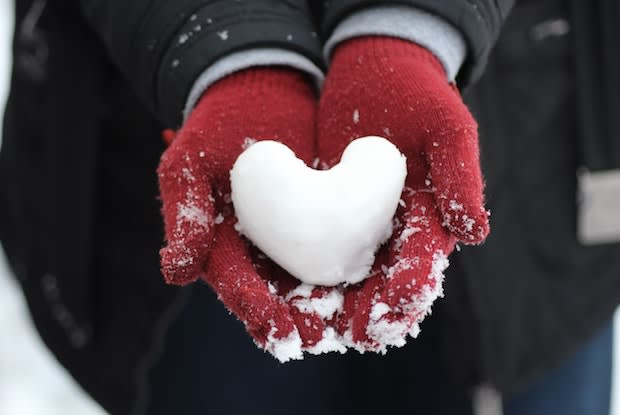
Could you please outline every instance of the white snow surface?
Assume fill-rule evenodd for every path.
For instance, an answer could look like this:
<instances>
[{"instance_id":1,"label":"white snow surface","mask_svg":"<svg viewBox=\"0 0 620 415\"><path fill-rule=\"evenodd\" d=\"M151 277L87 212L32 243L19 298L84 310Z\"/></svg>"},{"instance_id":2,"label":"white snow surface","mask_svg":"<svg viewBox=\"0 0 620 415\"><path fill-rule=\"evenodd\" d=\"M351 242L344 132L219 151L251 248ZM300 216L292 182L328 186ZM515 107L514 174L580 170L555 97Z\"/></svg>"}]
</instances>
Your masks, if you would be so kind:
<instances>
[{"instance_id":1,"label":"white snow surface","mask_svg":"<svg viewBox=\"0 0 620 415\"><path fill-rule=\"evenodd\" d=\"M292 301L292 305L298 308L301 312L308 313L315 313L324 320L330 320L336 314L342 311L344 300L344 296L340 291L333 289L326 296L315 298L309 298L309 296L303 296ZM294 298L290 294L286 297Z\"/></svg>"},{"instance_id":2,"label":"white snow surface","mask_svg":"<svg viewBox=\"0 0 620 415\"><path fill-rule=\"evenodd\" d=\"M260 141L250 146L238 157L231 172L232 198L238 220L237 229L251 240L273 260L303 282L316 285L333 286L343 283L357 283L368 275L378 247L390 237L392 230L392 218L398 205L406 176L406 159L392 143L381 137L364 137L353 141L344 152L340 163L329 170L315 170L307 166L286 146L275 141Z\"/></svg>"},{"instance_id":3,"label":"white snow surface","mask_svg":"<svg viewBox=\"0 0 620 415\"><path fill-rule=\"evenodd\" d=\"M343 343L337 333L332 327L327 327L323 333L323 339L314 346L306 350L308 353L316 355L332 352L338 352L343 354L347 352L347 347Z\"/></svg>"},{"instance_id":4,"label":"white snow surface","mask_svg":"<svg viewBox=\"0 0 620 415\"><path fill-rule=\"evenodd\" d=\"M282 363L285 363L291 360L298 360L303 359L302 345L302 341L297 330L292 331L287 337L279 339L275 338L274 335L278 330L274 327L268 336L265 348L268 351L278 360Z\"/></svg>"},{"instance_id":5,"label":"white snow surface","mask_svg":"<svg viewBox=\"0 0 620 415\"><path fill-rule=\"evenodd\" d=\"M92 415L105 415L106 413L84 392L58 363L39 338L29 317L23 296L8 269L0 247L0 334L0 402L0 414L31 415L65 415L69 414ZM10 43L13 24L12 17L12 0L0 0L0 114L2 114L7 93L10 63ZM615 325L614 376L611 415L620 415L620 316L617 312ZM319 353L323 350L335 351L341 343L332 341L336 334L325 335L328 340L316 346L314 352Z\"/></svg>"}]
</instances>

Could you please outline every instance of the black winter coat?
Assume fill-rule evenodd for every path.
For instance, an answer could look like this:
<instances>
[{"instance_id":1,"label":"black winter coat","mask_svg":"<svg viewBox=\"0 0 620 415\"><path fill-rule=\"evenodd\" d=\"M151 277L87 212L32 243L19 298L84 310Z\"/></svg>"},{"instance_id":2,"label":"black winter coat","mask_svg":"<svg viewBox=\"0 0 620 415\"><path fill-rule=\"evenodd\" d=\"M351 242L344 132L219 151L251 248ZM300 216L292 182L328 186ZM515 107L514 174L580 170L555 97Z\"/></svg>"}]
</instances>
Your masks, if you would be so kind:
<instances>
[{"instance_id":1,"label":"black winter coat","mask_svg":"<svg viewBox=\"0 0 620 415\"><path fill-rule=\"evenodd\" d=\"M468 92L466 100L480 124L482 162L486 180L487 207L491 210L492 233L483 247L466 247L453 256L447 279L445 308L442 312L445 354L458 367L464 356L450 352L457 343L475 370L459 371L460 383L487 382L509 394L559 363L609 320L620 301L620 242L585 247L576 239L577 193L577 171L582 168L594 171L620 168L620 106L618 74L620 70L620 2L613 0L591 2L555 0L537 1L520 1L506 23L482 79Z\"/></svg>"},{"instance_id":2,"label":"black winter coat","mask_svg":"<svg viewBox=\"0 0 620 415\"><path fill-rule=\"evenodd\" d=\"M181 290L164 285L158 269L158 250L163 240L155 171L162 145L159 138L161 128L178 126L185 97L195 77L214 60L231 52L258 46L273 46L297 51L324 68L319 45L343 17L363 6L380 3L405 3L434 12L459 28L468 41L469 53L458 82L466 87L482 73L512 1L471 0L333 1L153 1L47 0L17 0L12 85L4 122L3 145L0 157L0 239L23 287L37 328L45 342L83 387L114 415L140 411L146 370L156 358L165 326L180 304ZM597 122L582 117L576 103L603 101L575 71L575 62L603 52L596 40L577 36L583 31L572 15L581 2L525 1L517 7L481 81L469 90L469 100L479 120L489 206L493 212L493 232L485 247L466 249L454 256L444 298L434 318L443 326L445 352L453 377L465 386L489 381L508 393L546 368L555 365L610 316L619 296L620 245L581 248L574 238L574 170L584 163L583 143L604 142L608 137L602 133L586 138L580 132L612 117L597 113ZM532 29L552 19L564 19L572 24L569 36L532 37ZM599 28L599 13L588 13L587 25ZM613 74L601 63L587 70L608 74ZM190 41L179 45L178 34L192 32ZM229 41L223 43L216 33L229 29ZM618 30L606 31L606 36L618 37Z\"/></svg>"}]
</instances>

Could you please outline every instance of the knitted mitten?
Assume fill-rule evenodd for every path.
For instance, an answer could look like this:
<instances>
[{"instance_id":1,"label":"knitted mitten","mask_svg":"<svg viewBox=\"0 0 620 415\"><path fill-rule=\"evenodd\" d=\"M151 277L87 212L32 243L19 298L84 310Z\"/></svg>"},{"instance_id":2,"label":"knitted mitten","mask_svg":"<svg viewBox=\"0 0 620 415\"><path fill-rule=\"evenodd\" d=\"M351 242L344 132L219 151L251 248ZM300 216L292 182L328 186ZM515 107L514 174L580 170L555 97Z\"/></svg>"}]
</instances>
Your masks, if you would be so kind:
<instances>
[{"instance_id":1,"label":"knitted mitten","mask_svg":"<svg viewBox=\"0 0 620 415\"><path fill-rule=\"evenodd\" d=\"M234 228L235 218L231 202L229 173L237 157L245 148L256 140L273 139L286 144L302 159L309 163L313 156L316 107L316 97L308 81L298 71L285 68L264 67L247 69L224 78L208 88L163 155L158 170L167 244L161 251L162 271L167 282L182 285L203 278L215 291L223 302L244 324L257 343L283 361L301 357L301 346L310 347L321 339L324 326L320 318L314 314L301 312L285 302L285 296L298 282L251 247Z\"/></svg>"},{"instance_id":2,"label":"knitted mitten","mask_svg":"<svg viewBox=\"0 0 620 415\"><path fill-rule=\"evenodd\" d=\"M441 294L441 281L447 260L457 241L469 244L480 244L489 233L488 214L483 205L483 185L479 162L477 124L464 104L456 88L449 83L441 64L429 51L412 42L388 37L375 36L358 38L341 43L335 50L320 102L318 121L318 146L320 159L330 167L338 162L343 150L353 139L370 135L383 136L395 144L407 158L408 174L392 237L377 256L370 278L346 290L344 310L337 323L339 332L362 348L382 350L388 345L402 345L407 333L417 334L417 324L429 310L435 298Z\"/></svg>"}]
</instances>

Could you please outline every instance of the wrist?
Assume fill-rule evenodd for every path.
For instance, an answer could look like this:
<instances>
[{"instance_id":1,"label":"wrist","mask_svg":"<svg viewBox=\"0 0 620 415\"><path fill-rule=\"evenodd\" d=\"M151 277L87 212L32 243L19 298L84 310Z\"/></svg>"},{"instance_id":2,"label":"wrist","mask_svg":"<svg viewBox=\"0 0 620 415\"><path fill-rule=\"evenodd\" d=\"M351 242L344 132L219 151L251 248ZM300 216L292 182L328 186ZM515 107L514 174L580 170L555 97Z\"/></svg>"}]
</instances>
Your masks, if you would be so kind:
<instances>
[{"instance_id":1,"label":"wrist","mask_svg":"<svg viewBox=\"0 0 620 415\"><path fill-rule=\"evenodd\" d=\"M324 54L328 58L339 44L358 37L377 36L391 37L409 41L427 49L440 61L449 81L453 81L464 61L467 53L467 47L463 35L452 25L440 17L411 6L399 5L370 7L352 14L341 22L333 31L324 48Z\"/></svg>"},{"instance_id":2,"label":"wrist","mask_svg":"<svg viewBox=\"0 0 620 415\"><path fill-rule=\"evenodd\" d=\"M348 40L340 44L335 50L332 56L332 66L339 65L343 65L350 68L360 65L367 66L376 66L376 70L382 72L390 70L384 59L402 62L411 61L418 65L422 64L429 68L440 76L445 78L445 72L442 64L434 54L424 47L406 40L385 36L365 36Z\"/></svg>"},{"instance_id":3,"label":"wrist","mask_svg":"<svg viewBox=\"0 0 620 415\"><path fill-rule=\"evenodd\" d=\"M218 60L201 73L195 81L188 95L183 112L184 119L186 119L200 98L209 87L219 81L231 75L244 70L253 68L275 66L289 67L301 71L308 75L313 81L317 90L321 87L324 77L323 71L309 59L298 53L282 49L272 48L255 48L255 49L239 51L226 56Z\"/></svg>"},{"instance_id":4,"label":"wrist","mask_svg":"<svg viewBox=\"0 0 620 415\"><path fill-rule=\"evenodd\" d=\"M187 118L205 104L211 106L213 102L226 103L232 101L243 104L249 112L251 106L261 104L260 97L269 96L291 101L304 102L315 93L310 77L302 71L286 66L257 66L240 70L226 76L210 85L200 97L196 99L196 103L188 113Z\"/></svg>"}]
</instances>

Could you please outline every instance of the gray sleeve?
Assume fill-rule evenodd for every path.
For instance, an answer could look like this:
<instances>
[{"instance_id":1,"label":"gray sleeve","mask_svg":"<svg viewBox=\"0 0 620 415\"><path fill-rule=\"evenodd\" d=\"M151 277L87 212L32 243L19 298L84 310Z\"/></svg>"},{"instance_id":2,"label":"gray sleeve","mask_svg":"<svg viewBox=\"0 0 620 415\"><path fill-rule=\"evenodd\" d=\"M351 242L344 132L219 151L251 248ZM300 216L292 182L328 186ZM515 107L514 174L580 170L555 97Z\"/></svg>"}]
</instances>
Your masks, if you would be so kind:
<instances>
[{"instance_id":1,"label":"gray sleeve","mask_svg":"<svg viewBox=\"0 0 620 415\"><path fill-rule=\"evenodd\" d=\"M313 78L318 90L321 87L324 77L322 70L310 60L301 54L289 50L274 48L257 48L253 49L232 53L217 60L198 76L192 87L186 100L183 115L184 121L206 89L211 85L221 79L235 72L252 67L259 66L279 65L291 67L305 72Z\"/></svg>"},{"instance_id":2,"label":"gray sleeve","mask_svg":"<svg viewBox=\"0 0 620 415\"><path fill-rule=\"evenodd\" d=\"M403 5L385 5L365 9L352 14L339 23L326 43L324 49L324 53L328 61L334 49L339 43L355 37L373 35L382 35L396 37L412 41L428 49L440 60L450 81L455 79L467 55L467 47L463 35L452 25L440 17L411 6Z\"/></svg>"}]
</instances>

